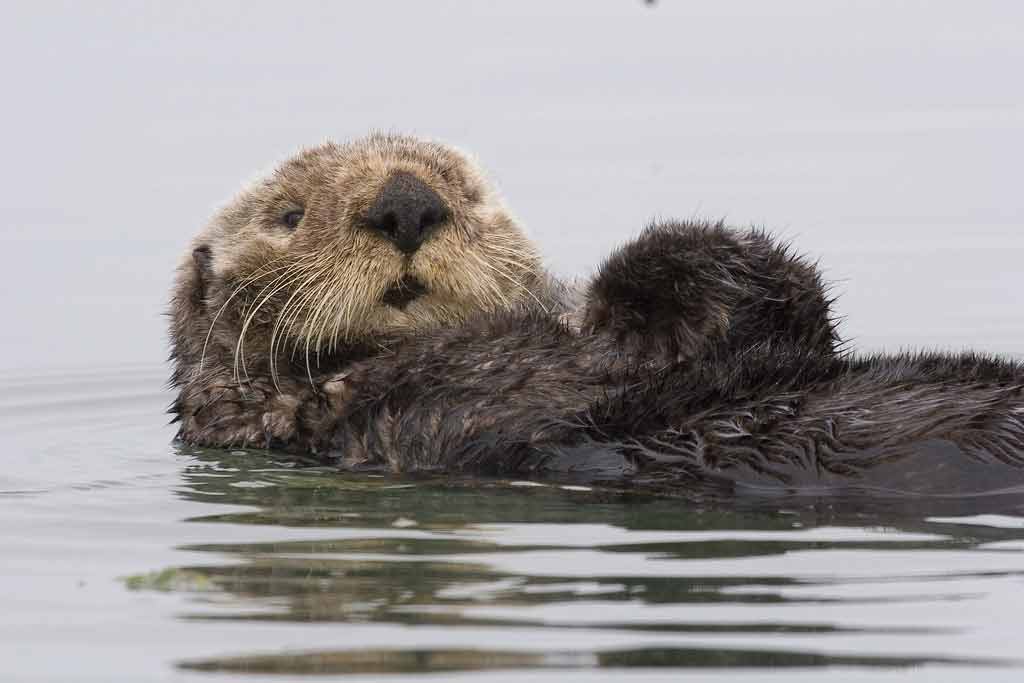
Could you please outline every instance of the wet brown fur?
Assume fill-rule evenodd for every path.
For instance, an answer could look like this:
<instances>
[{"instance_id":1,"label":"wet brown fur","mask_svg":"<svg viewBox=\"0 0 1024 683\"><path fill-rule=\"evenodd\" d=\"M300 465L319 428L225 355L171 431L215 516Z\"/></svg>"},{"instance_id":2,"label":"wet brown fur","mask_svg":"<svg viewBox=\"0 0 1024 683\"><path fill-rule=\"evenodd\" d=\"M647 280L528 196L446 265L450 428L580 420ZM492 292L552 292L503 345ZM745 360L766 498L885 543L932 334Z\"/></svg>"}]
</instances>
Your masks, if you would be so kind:
<instances>
[{"instance_id":1,"label":"wet brown fur","mask_svg":"<svg viewBox=\"0 0 1024 683\"><path fill-rule=\"evenodd\" d=\"M180 390L173 411L181 422L180 438L189 443L214 446L269 446L318 456L345 469L571 478L666 491L702 486L826 488L851 483L903 491L953 493L1024 484L1024 368L1014 362L972 354L906 354L860 358L841 353L827 292L815 266L759 230L738 231L709 222L656 223L614 252L576 297L542 271L535 251L468 160L448 148L407 138L378 136L345 146L329 144L303 152L223 209L197 239L180 269L172 304L173 382ZM410 259L360 226L362 214L394 171L416 174L451 206L452 219ZM427 293L404 312L383 303L384 294L410 273L427 285ZM300 205L307 215L292 234L281 224L281 216Z\"/></svg>"}]
</instances>

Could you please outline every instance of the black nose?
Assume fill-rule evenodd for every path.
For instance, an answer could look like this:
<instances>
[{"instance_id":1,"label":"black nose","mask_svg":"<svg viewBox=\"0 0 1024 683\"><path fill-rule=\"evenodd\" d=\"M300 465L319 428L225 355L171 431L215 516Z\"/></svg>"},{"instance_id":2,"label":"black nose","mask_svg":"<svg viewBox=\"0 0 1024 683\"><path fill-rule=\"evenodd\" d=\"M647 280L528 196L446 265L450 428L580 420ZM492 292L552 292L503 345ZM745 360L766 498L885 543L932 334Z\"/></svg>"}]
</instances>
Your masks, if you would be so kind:
<instances>
[{"instance_id":1,"label":"black nose","mask_svg":"<svg viewBox=\"0 0 1024 683\"><path fill-rule=\"evenodd\" d=\"M365 216L369 228L381 234L396 245L403 253L411 254L417 251L423 243L448 218L448 209L441 197L423 182L411 173L397 171L389 177Z\"/></svg>"}]
</instances>

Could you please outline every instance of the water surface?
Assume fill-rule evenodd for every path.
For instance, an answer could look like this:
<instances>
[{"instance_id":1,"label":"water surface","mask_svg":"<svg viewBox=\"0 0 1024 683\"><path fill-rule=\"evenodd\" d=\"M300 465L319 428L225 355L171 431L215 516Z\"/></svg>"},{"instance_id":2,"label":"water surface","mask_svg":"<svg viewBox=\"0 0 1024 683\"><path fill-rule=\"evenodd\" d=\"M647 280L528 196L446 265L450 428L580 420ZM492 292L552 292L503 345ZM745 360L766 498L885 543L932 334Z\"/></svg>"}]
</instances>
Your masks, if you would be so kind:
<instances>
[{"instance_id":1,"label":"water surface","mask_svg":"<svg viewBox=\"0 0 1024 683\"><path fill-rule=\"evenodd\" d=\"M858 349L974 347L1009 354L1024 353L1021 153L1024 149L1023 4L1010 2L642 2L581 0L577 2L296 4L235 2L211 4L7 3L0 12L0 67L6 91L0 172L0 311L0 679L7 681L237 681L321 679L403 681L418 673L440 680L756 680L761 681L1018 680L1024 666L1024 513L1014 496L952 500L647 498L552 486L355 477L297 466L271 453L182 450L166 423L164 307L173 267L193 232L242 181L301 145L385 128L439 137L476 152L558 273L584 273L653 216L705 216L776 229L814 257L836 285L844 332Z\"/></svg>"},{"instance_id":2,"label":"water surface","mask_svg":"<svg viewBox=\"0 0 1024 683\"><path fill-rule=\"evenodd\" d=\"M1002 681L1024 662L1013 639L1024 609L1024 520L1021 495L1007 500L717 500L701 496L668 500L522 482L476 482L351 476L296 464L267 452L184 449L169 445L170 431L153 425L168 396L159 390L160 369L124 367L85 373L3 376L4 393L40 394L40 399L6 406L1 421L8 465L0 495L5 560L0 568L1 634L9 680L256 680L261 675L314 673L379 680L378 675L437 674L440 679L515 680L526 670L538 680L595 679L629 668L629 680L709 673L770 680L784 667L793 669L788 679L849 680L913 671L932 680L983 676Z\"/></svg>"}]
</instances>

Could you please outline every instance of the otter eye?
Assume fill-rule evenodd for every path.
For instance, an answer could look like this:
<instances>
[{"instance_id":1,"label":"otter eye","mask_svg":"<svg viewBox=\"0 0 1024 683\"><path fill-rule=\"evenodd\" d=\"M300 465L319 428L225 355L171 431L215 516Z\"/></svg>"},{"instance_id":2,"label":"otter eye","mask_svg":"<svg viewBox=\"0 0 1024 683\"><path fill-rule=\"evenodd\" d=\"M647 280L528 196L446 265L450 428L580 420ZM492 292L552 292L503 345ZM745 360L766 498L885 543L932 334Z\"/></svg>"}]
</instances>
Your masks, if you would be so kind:
<instances>
[{"instance_id":1,"label":"otter eye","mask_svg":"<svg viewBox=\"0 0 1024 683\"><path fill-rule=\"evenodd\" d=\"M295 229L298 225L304 216L304 210L294 210L288 212L283 215L282 220L283 224L290 229Z\"/></svg>"}]
</instances>

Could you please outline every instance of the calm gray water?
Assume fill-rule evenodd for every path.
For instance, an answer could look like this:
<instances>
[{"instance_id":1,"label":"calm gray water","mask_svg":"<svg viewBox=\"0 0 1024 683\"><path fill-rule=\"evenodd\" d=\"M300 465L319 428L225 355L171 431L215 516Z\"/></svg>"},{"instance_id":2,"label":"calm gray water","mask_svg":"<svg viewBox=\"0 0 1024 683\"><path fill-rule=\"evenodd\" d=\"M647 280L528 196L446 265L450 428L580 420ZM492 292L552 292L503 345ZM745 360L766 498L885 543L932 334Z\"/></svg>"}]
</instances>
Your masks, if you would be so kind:
<instances>
[{"instance_id":1,"label":"calm gray water","mask_svg":"<svg viewBox=\"0 0 1024 683\"><path fill-rule=\"evenodd\" d=\"M654 216L708 216L775 229L818 259L839 293L845 332L857 349L968 348L1023 354L1024 208L1020 164L1024 151L1024 5L1017 2L643 2L581 0L577 2L175 3L5 3L0 12L0 74L4 85L0 177L0 311L0 681L294 680L312 672L352 680L562 680L1019 680L1024 668L1024 512L1018 500L977 499L906 504L872 500L654 501L558 487L341 477L329 471L300 469L267 453L185 451L174 446L166 423L164 300L178 254L209 213L244 181L301 145L385 128L441 138L478 154L557 272L585 274L603 255Z\"/></svg>"}]
</instances>

